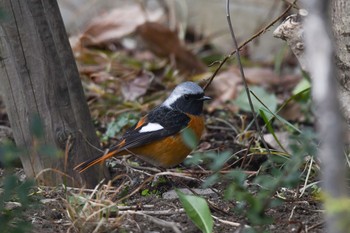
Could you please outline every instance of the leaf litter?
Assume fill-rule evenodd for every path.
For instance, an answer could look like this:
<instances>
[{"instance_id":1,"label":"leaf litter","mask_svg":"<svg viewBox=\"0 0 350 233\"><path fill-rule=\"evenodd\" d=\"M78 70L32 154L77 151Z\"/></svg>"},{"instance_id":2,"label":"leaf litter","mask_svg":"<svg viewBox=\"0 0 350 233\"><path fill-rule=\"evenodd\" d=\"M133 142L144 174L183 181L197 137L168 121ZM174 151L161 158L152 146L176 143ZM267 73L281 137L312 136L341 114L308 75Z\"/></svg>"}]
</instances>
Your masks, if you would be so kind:
<instances>
[{"instance_id":1,"label":"leaf litter","mask_svg":"<svg viewBox=\"0 0 350 233\"><path fill-rule=\"evenodd\" d=\"M258 152L260 144L256 137L252 123L252 117L248 109L237 103L243 89L237 68L231 62L225 65L208 90L209 95L216 98L205 107L207 129L196 151L189 156L189 160L197 160L198 165L182 166L176 169L169 169L165 180L154 178L160 171L133 157L112 160L109 164L113 164L112 172L116 175L115 182L100 186L94 191L96 195L86 201L91 215L97 211L105 218L94 217L92 222L86 214L80 212L81 204L72 202L66 196L82 199L86 190L70 190L67 194L61 190L56 193L50 188L43 189L41 198L56 198L67 202L65 206L57 205L48 210L43 207L42 214L48 211L61 212L69 211L70 219L65 215L61 215L49 226L55 226L63 222L63 226L57 228L51 232L73 232L80 229L88 222L87 227L101 232L113 229L123 229L127 231L136 231L140 229L163 232L178 228L183 232L194 232L199 231L185 214L178 200L165 201L160 198L161 194L176 187L191 188L201 188L201 184L210 177L215 178L209 164L219 154L226 151L231 151L222 162L222 168L218 170L218 174L226 174L233 168L244 168L247 174L256 174L266 157ZM201 57L200 48L196 54L190 50L190 43L178 39L178 34L164 25L163 12L157 11L147 12L137 7L129 7L112 10L104 15L93 19L81 35L76 36L72 45L92 116L103 147L109 147L118 141L118 136L137 120L136 119L163 101L171 90L179 83L186 80L202 81L212 73L214 68ZM301 79L301 75L277 74L273 68L273 64L258 64L258 66L244 68L249 84L257 86L262 102L268 100L267 106L274 112L292 95L292 91ZM310 193L290 205L286 204L280 207L268 209L267 214L276 219L273 224L267 226L272 233L287 229L294 229L300 225L307 227L314 226L320 222L319 206ZM223 195L227 183L218 181L213 187L219 195L207 198L210 208L220 221L215 221L214 232L228 232L238 228L236 223L247 222L240 214L231 211L241 203L224 201ZM300 124L310 124L302 111L289 112L283 109L284 118ZM288 131L277 123L274 128L279 135L285 135ZM274 149L279 150L270 135L266 135L269 139L269 143ZM35 213L42 221L51 221L49 217ZM296 99L293 106L305 107L300 99ZM37 224L33 224L38 232L45 232ZM166 225L160 220L169 221L176 225ZM208 50L216 57L215 47ZM122 212L122 206L130 207L128 211ZM69 221L81 221L78 225ZM289 140L283 136L285 142L289 144ZM295 195L295 190L291 190L291 196ZM313 229L323 229L321 225ZM156 211L169 211L169 214ZM146 189L145 196L140 194ZM287 197L289 201L294 197ZM202 155L208 152L212 154Z\"/></svg>"}]
</instances>

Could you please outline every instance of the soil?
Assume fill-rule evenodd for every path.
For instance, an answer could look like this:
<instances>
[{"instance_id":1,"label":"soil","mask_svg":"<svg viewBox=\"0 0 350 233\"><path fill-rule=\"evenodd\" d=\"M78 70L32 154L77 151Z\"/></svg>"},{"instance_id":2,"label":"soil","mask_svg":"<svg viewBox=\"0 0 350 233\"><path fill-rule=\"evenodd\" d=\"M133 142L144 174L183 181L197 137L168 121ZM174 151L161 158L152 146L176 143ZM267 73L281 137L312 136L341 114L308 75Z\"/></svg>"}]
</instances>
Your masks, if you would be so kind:
<instances>
[{"instance_id":1,"label":"soil","mask_svg":"<svg viewBox=\"0 0 350 233\"><path fill-rule=\"evenodd\" d=\"M148 211L153 213L148 214L159 219L154 222L146 216L135 214L126 214L122 217L116 217L114 216L116 223L111 226L106 226L104 230L97 232L172 232L170 227L161 225L160 219L177 226L181 232L201 232L191 221L184 212L176 213L182 206L178 199L170 200L166 200L158 195L141 196L139 193L123 203L126 206L136 206L129 209L133 211ZM267 215L273 217L273 223L263 227L266 232L307 232L324 232L322 208L319 203L306 196L292 202L286 202L277 207L267 211ZM25 212L26 219L34 224L32 232L44 233L63 232L80 232L72 226L72 222L68 216L65 194L62 189L56 189L46 188L45 192L40 197L46 204L41 203L30 209ZM221 219L235 223L244 223L245 219L231 211L230 209L234 209L234 204L222 200L219 196L213 197L206 197L217 209L225 211L229 210L227 214L221 211L212 209L212 214ZM239 228L226 224L215 221L214 232L233 232ZM96 225L89 227L85 226L83 232L92 232ZM168 210L173 213L156 213L162 210ZM223 190L217 189L218 193L222 193ZM182 184L178 184L180 188ZM177 181L175 180L175 186Z\"/></svg>"},{"instance_id":2,"label":"soil","mask_svg":"<svg viewBox=\"0 0 350 233\"><path fill-rule=\"evenodd\" d=\"M200 179L205 179L210 173L206 167L185 167L181 164L180 168L166 170L171 172L190 173L197 181L171 175L145 182L150 174L156 174L155 169L133 157L121 160L114 160L108 164L113 164L112 173L122 175L110 186L104 185L94 196L96 202L106 205L117 202L120 207L118 214L115 209L109 213L108 222L101 223L98 232L172 232L174 227L181 232L201 232L187 216L178 198L172 199L166 199L162 196L165 192L179 188L186 188L202 190ZM74 189L65 190L61 187L35 187L33 198L36 203L24 211L25 219L33 225L32 232L42 233L85 232L93 232L99 223L93 219L85 222L87 216L80 216L71 210L81 209L83 204L76 205L71 199L75 194L82 197L90 195L92 190ZM254 227L259 231L270 232L324 232L324 223L321 204L313 197L307 193L299 198L295 198L295 190L290 189L283 192L291 194L281 205L267 210L266 214L272 218L272 223L263 225L259 228ZM240 228L239 224L251 225L242 215L235 212L235 208L238 203L234 201L226 201L223 197L227 184L223 182L219 182L213 186L214 192L203 196L210 204L211 213L222 221L214 220L214 232L234 232ZM199 145L199 150L207 150L223 151L229 148L238 152L242 145L231 144L234 133L230 129L219 124L209 124L207 132ZM248 171L256 171L265 158L258 158L243 166ZM134 194L121 201L117 201L124 195L129 195L135 190ZM248 227L243 232L250 232ZM71 216L69 218L68 209L70 209ZM242 166L238 162L235 166ZM19 173L23 178L23 171ZM73 219L77 219L74 223Z\"/></svg>"},{"instance_id":3,"label":"soil","mask_svg":"<svg viewBox=\"0 0 350 233\"><path fill-rule=\"evenodd\" d=\"M145 196L138 193L122 203L122 206L132 206L127 210L132 211L147 212L146 216L132 213L121 216L109 216L115 219L114 224L106 224L99 232L172 232L171 227L162 225L161 220L176 225L181 232L201 232L191 221L183 211L177 212L182 206L178 199L168 200L163 198L158 194L152 194ZM73 227L71 219L68 217L66 195L68 193L61 188L56 188L40 187L41 192L34 197L38 202L24 212L25 217L33 226L32 232L43 233L79 232L79 230ZM267 210L267 215L272 217L274 223L263 226L264 232L324 232L322 208L320 204L308 196L305 196L294 201L286 202L275 208ZM223 220L233 223L246 223L245 219L232 211L236 203L224 201L218 194L211 197L203 196L216 207L211 209L213 215ZM226 224L215 221L214 232L234 232L239 228ZM90 222L92 225L80 228L81 232L92 232L98 223ZM173 179L171 182L178 187L182 187L184 183L178 179ZM222 194L225 187L215 187L217 193ZM169 210L171 213L162 213L163 210ZM155 220L150 219L149 215L155 217ZM168 185L169 190L173 188Z\"/></svg>"}]
</instances>

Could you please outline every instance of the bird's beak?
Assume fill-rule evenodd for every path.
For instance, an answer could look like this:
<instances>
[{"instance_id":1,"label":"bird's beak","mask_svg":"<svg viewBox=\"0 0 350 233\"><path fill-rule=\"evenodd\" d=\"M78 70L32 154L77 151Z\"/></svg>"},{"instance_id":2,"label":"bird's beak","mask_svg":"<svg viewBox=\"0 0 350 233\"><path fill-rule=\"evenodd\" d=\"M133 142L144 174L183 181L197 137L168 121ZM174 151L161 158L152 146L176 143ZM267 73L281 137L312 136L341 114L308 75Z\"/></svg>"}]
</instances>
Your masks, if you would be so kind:
<instances>
[{"instance_id":1,"label":"bird's beak","mask_svg":"<svg viewBox=\"0 0 350 233\"><path fill-rule=\"evenodd\" d=\"M209 100L213 99L212 98L208 96L204 96L199 99L199 100L204 101Z\"/></svg>"}]
</instances>

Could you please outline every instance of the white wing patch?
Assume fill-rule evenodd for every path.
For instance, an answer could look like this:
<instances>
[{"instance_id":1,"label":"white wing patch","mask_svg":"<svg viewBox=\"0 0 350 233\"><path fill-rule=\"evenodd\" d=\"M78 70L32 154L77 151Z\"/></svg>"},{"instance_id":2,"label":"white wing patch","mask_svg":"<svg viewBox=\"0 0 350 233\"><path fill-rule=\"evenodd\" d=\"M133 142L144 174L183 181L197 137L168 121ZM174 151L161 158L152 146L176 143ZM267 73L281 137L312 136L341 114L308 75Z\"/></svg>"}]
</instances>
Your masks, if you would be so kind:
<instances>
[{"instance_id":1,"label":"white wing patch","mask_svg":"<svg viewBox=\"0 0 350 233\"><path fill-rule=\"evenodd\" d=\"M150 132L157 131L165 128L161 125L157 123L148 123L148 124L142 127L139 131L141 133Z\"/></svg>"}]
</instances>

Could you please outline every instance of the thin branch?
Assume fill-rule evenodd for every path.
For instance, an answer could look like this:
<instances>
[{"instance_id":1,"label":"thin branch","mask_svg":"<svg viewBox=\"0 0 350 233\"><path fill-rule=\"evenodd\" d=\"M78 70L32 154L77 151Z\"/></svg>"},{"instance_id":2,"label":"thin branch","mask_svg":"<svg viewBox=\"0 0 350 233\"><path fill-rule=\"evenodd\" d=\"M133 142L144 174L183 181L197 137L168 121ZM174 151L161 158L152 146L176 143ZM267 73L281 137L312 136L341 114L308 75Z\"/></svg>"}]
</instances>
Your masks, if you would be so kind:
<instances>
[{"instance_id":1,"label":"thin branch","mask_svg":"<svg viewBox=\"0 0 350 233\"><path fill-rule=\"evenodd\" d=\"M289 5L282 13L282 14L277 17L268 24L263 28L252 36L247 40L242 43L239 47L239 51L240 50L249 43L259 36L264 33L277 22L283 18L289 11L291 8L295 7L295 5L298 0L294 0L291 4L290 2ZM219 65L207 82L203 88L205 90L206 90L213 80L222 67L231 56L236 53L237 50L235 49L221 61L218 61L211 64L214 65L215 63L219 63Z\"/></svg>"},{"instance_id":2,"label":"thin branch","mask_svg":"<svg viewBox=\"0 0 350 233\"><path fill-rule=\"evenodd\" d=\"M213 215L212 214L213 219L214 219L220 222L221 223L235 227L237 227L241 226L241 223L235 222L224 220L220 218ZM246 225L244 227L250 228L250 226Z\"/></svg>"},{"instance_id":3,"label":"thin branch","mask_svg":"<svg viewBox=\"0 0 350 233\"><path fill-rule=\"evenodd\" d=\"M177 233L181 233L182 231L180 230L175 222L166 221L155 217L147 214L145 214L139 211L127 211L128 214L131 214L140 215L146 218L150 221L159 226L168 228L172 229L173 232Z\"/></svg>"},{"instance_id":4,"label":"thin branch","mask_svg":"<svg viewBox=\"0 0 350 233\"><path fill-rule=\"evenodd\" d=\"M229 4L229 0L226 0L226 16L228 23L232 39L234 43L234 47L236 50L236 57L239 67L242 79L244 85L248 100L252 113L258 133L263 144L269 155L271 153L264 138L263 137L262 132L257 119L257 115L256 113L251 99L250 90L248 86L241 61L240 54L237 41L234 33L233 28L231 21Z\"/></svg>"},{"instance_id":5,"label":"thin branch","mask_svg":"<svg viewBox=\"0 0 350 233\"><path fill-rule=\"evenodd\" d=\"M120 210L119 209L118 214L122 215L123 214L135 214L135 213L151 215L158 215L163 216L168 215L172 215L185 213L185 210L182 208L178 208L180 209L172 210L174 209L160 210ZM118 209L120 208L118 205Z\"/></svg>"}]
</instances>

